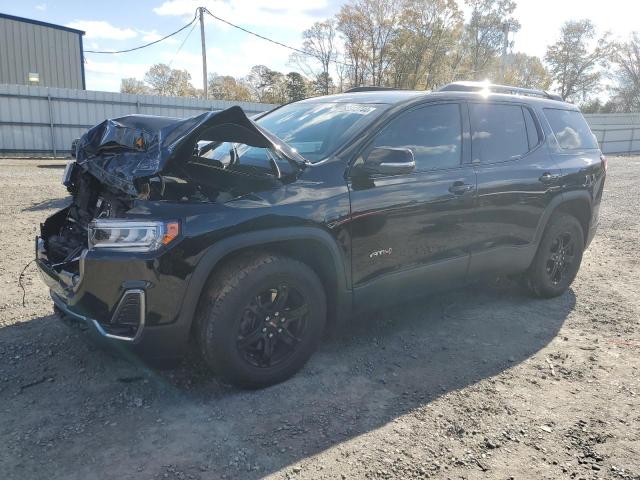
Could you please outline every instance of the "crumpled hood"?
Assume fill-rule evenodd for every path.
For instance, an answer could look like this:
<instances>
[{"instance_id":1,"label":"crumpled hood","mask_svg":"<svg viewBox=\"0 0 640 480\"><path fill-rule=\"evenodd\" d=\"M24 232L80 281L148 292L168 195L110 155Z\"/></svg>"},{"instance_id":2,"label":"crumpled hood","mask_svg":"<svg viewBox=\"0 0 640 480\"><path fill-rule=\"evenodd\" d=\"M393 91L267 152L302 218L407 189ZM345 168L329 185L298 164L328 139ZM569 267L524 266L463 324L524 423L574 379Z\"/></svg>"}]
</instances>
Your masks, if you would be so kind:
<instances>
[{"instance_id":1,"label":"crumpled hood","mask_svg":"<svg viewBox=\"0 0 640 480\"><path fill-rule=\"evenodd\" d=\"M306 162L299 154L276 136L261 127L246 115L240 106L234 106L220 112L209 112L183 120L174 118L140 115L132 115L106 120L87 131L78 142L76 161L79 165L101 181L132 196L137 196L136 179L151 177L160 173L172 163L189 160L198 141L215 141L240 143L255 147L275 149L300 166Z\"/></svg>"}]
</instances>

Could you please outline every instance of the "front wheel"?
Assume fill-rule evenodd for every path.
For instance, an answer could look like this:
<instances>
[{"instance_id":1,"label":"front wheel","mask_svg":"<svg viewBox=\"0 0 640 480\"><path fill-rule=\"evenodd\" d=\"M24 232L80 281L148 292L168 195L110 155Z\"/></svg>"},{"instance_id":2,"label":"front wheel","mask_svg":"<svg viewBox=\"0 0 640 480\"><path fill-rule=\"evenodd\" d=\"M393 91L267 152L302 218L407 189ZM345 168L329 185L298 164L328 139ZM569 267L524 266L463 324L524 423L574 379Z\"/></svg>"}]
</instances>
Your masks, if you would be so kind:
<instances>
[{"instance_id":1,"label":"front wheel","mask_svg":"<svg viewBox=\"0 0 640 480\"><path fill-rule=\"evenodd\" d=\"M552 218L544 233L536 255L528 273L528 281L530 289L534 295L544 298L549 298L558 296L565 292L574 280L580 267L584 248L584 236L581 224L576 218L568 214L560 213Z\"/></svg>"},{"instance_id":2,"label":"front wheel","mask_svg":"<svg viewBox=\"0 0 640 480\"><path fill-rule=\"evenodd\" d=\"M309 358L321 340L326 320L326 299L323 287L316 274L306 265L291 258L266 253L245 255L229 263L216 273L203 295L198 309L196 321L196 336L203 358L213 370L227 381L240 387L253 388L265 387L285 380L298 371Z\"/></svg>"}]
</instances>

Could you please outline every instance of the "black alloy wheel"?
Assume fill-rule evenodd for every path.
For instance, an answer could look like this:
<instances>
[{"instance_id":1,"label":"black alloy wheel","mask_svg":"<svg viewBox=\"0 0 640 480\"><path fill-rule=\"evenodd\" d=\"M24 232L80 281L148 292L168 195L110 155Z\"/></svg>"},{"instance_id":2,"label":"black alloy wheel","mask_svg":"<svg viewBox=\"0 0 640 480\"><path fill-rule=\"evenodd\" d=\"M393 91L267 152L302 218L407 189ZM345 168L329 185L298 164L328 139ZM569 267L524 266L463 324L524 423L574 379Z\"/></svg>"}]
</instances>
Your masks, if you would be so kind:
<instances>
[{"instance_id":1,"label":"black alloy wheel","mask_svg":"<svg viewBox=\"0 0 640 480\"><path fill-rule=\"evenodd\" d=\"M537 252L527 274L528 284L532 293L536 296L544 298L559 296L567 290L577 275L581 263L584 246L584 233L582 225L574 216L564 213L556 213L550 220L540 241Z\"/></svg>"},{"instance_id":2,"label":"black alloy wheel","mask_svg":"<svg viewBox=\"0 0 640 480\"><path fill-rule=\"evenodd\" d=\"M326 319L327 304L323 285L316 274L308 265L289 257L267 252L247 252L229 261L213 273L210 282L201 298L196 316L194 333L204 360L214 372L228 382L241 387L258 388L274 384L285 380L300 370L319 344L323 336Z\"/></svg>"},{"instance_id":3,"label":"black alloy wheel","mask_svg":"<svg viewBox=\"0 0 640 480\"><path fill-rule=\"evenodd\" d=\"M570 232L563 232L555 238L550 247L547 260L546 271L552 284L556 285L560 284L563 278L571 268L575 258L575 240Z\"/></svg>"},{"instance_id":4,"label":"black alloy wheel","mask_svg":"<svg viewBox=\"0 0 640 480\"><path fill-rule=\"evenodd\" d=\"M253 298L246 307L243 312L236 343L237 347L243 358L254 366L263 368L276 366L290 358L300 343L306 328L306 322L309 311L307 302L302 293L292 286L285 283L281 283L275 287L266 289Z\"/></svg>"}]
</instances>

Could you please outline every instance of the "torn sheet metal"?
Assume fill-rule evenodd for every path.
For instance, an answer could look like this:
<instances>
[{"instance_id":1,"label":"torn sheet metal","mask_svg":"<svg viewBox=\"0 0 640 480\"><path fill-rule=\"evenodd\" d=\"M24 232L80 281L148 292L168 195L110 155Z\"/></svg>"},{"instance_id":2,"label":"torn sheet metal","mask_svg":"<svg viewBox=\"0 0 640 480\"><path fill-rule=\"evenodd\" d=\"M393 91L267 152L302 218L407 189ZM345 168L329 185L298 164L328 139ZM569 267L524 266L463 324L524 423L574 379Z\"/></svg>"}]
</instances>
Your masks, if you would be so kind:
<instances>
[{"instance_id":1,"label":"torn sheet metal","mask_svg":"<svg viewBox=\"0 0 640 480\"><path fill-rule=\"evenodd\" d=\"M245 114L238 105L219 112L209 112L183 120L174 118L139 115L133 115L107 120L90 129L78 142L77 161L79 165L101 181L132 196L137 196L136 180L151 177L160 173L175 162L189 161L199 141L232 142L262 148L272 148L297 165L303 165L307 162L296 151L270 132L262 128Z\"/></svg>"}]
</instances>

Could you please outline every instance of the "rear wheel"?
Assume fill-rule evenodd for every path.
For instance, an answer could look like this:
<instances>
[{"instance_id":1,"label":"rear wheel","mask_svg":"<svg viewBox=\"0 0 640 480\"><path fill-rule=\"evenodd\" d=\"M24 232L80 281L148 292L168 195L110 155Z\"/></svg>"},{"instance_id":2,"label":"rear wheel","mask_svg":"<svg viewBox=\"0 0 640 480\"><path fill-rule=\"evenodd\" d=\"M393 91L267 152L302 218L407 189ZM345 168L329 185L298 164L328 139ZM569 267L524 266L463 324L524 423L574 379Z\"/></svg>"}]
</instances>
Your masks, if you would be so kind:
<instances>
[{"instance_id":1,"label":"rear wheel","mask_svg":"<svg viewBox=\"0 0 640 480\"><path fill-rule=\"evenodd\" d=\"M320 280L308 266L290 258L267 253L245 255L228 264L216 273L204 294L198 309L196 321L196 334L202 355L210 367L227 381L242 387L259 388L283 381L298 371L309 358L321 340L326 320L326 303L324 291Z\"/></svg>"},{"instance_id":2,"label":"rear wheel","mask_svg":"<svg viewBox=\"0 0 640 480\"><path fill-rule=\"evenodd\" d=\"M565 292L574 280L580 267L584 248L584 236L581 224L576 218L568 214L560 213L553 217L544 233L535 258L528 273L528 282L530 289L536 296L546 298L558 296Z\"/></svg>"}]
</instances>

